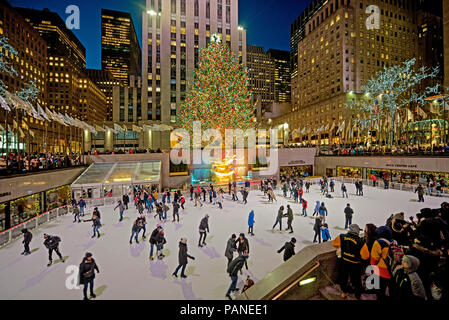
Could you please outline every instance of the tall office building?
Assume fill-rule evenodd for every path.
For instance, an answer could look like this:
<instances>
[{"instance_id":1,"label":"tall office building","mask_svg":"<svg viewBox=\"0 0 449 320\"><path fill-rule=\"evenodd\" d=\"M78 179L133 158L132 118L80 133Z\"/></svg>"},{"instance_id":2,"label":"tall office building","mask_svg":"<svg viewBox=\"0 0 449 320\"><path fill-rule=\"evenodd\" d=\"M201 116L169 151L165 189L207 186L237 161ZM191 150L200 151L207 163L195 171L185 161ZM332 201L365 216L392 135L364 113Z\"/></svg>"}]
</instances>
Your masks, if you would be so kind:
<instances>
[{"instance_id":1,"label":"tall office building","mask_svg":"<svg viewBox=\"0 0 449 320\"><path fill-rule=\"evenodd\" d=\"M249 90L252 92L254 101L259 101L262 109L263 114L265 110L265 107L275 101L275 65L274 61L269 54L265 51L263 47L248 45L247 50L248 83Z\"/></svg>"},{"instance_id":2,"label":"tall office building","mask_svg":"<svg viewBox=\"0 0 449 320\"><path fill-rule=\"evenodd\" d=\"M296 81L292 90L296 96L292 112L272 122L276 124L288 123L290 129L308 129L301 134L300 141L308 141L314 143L338 143L339 139L336 133L339 123L350 114L344 106L348 94L359 94L363 85L379 70L401 63L418 55L418 30L416 22L416 1L350 0L328 0L305 24L305 34L298 44L298 63ZM365 12L367 5L377 5L380 10L380 28L367 30L365 21L369 17Z\"/></svg>"},{"instance_id":3,"label":"tall office building","mask_svg":"<svg viewBox=\"0 0 449 320\"><path fill-rule=\"evenodd\" d=\"M98 88L102 91L106 98L106 121L112 121L112 110L113 88L114 86L118 86L120 84L119 80L115 79L109 71L105 70L90 69L86 69L86 75L95 83Z\"/></svg>"},{"instance_id":4,"label":"tall office building","mask_svg":"<svg viewBox=\"0 0 449 320\"><path fill-rule=\"evenodd\" d=\"M443 38L444 44L443 42L444 48L444 80L445 86L449 88L449 2L447 1L443 1Z\"/></svg>"},{"instance_id":5,"label":"tall office building","mask_svg":"<svg viewBox=\"0 0 449 320\"><path fill-rule=\"evenodd\" d=\"M84 76L79 79L78 86L79 97L80 111L79 120L90 121L101 124L102 122L106 121L107 110L106 107L107 101L106 96L98 86L88 76Z\"/></svg>"},{"instance_id":6,"label":"tall office building","mask_svg":"<svg viewBox=\"0 0 449 320\"><path fill-rule=\"evenodd\" d=\"M141 75L141 52L131 15L129 13L105 9L101 9L101 55L102 69L111 72L114 78L128 85L130 75Z\"/></svg>"},{"instance_id":7,"label":"tall office building","mask_svg":"<svg viewBox=\"0 0 449 320\"><path fill-rule=\"evenodd\" d=\"M176 125L179 106L185 98L188 81L192 81L194 77L194 69L198 62L200 50L206 47L213 34L218 34L224 43L228 44L233 53L240 58L241 63L246 64L246 30L238 26L238 0L146 0L146 10L143 14L142 23L142 116L144 121L159 121L166 124ZM164 148L168 147L168 131L167 138L161 139ZM155 141L159 141L159 132L155 132Z\"/></svg>"},{"instance_id":8,"label":"tall office building","mask_svg":"<svg viewBox=\"0 0 449 320\"><path fill-rule=\"evenodd\" d=\"M288 51L284 51L275 49L269 49L267 52L273 61L275 70L274 71L275 84L274 86L275 102L287 102L291 101L291 89L290 54Z\"/></svg>"}]
</instances>

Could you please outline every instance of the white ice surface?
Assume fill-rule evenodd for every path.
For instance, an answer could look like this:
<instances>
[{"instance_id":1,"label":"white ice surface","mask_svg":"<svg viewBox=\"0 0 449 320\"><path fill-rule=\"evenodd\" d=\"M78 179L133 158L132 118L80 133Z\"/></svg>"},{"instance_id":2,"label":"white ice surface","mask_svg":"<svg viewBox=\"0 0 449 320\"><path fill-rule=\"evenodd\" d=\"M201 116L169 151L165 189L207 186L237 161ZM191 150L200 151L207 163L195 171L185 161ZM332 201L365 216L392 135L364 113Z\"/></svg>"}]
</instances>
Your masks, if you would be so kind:
<instances>
[{"instance_id":1,"label":"white ice surface","mask_svg":"<svg viewBox=\"0 0 449 320\"><path fill-rule=\"evenodd\" d=\"M364 197L355 196L355 185L348 185L349 200L341 198L339 182L333 199L327 199L319 193L318 186L312 186L310 192L303 194L309 205L307 218L299 216L301 211L300 206L282 197L279 188L275 191L278 203L268 204L262 192L255 190L250 192L248 204L233 203L226 194L223 211L208 203L201 208L193 208L193 203L187 198L185 211L180 210L180 223L172 223L170 211L164 227L167 242L165 249L166 258L149 262L149 248L148 239L158 220L152 216L147 216L147 239L137 244L129 244L132 223L138 214L133 205L124 215L125 219L118 223L118 211L113 212L112 206L100 207L103 225L100 238L91 239L91 222L72 223L73 216L69 215L59 218L33 231L32 254L28 256L19 255L23 250L20 238L0 249L0 299L82 299L82 289L66 289L66 281L70 274L66 274L66 268L70 265L78 266L87 251L92 253L100 269L95 279L95 286L98 299L223 299L231 280L225 271L227 261L224 255L226 243L232 233L247 232L247 219L250 209L255 210L255 237L249 236L250 252L248 273L256 282L282 263L282 255L275 252L293 236L297 239L296 251L310 244L313 238L313 221L310 217L313 212L316 200L324 201L329 212L327 220L332 238L341 233L344 226L344 208L348 201L354 210L353 223L358 223L362 229L367 222L382 226L390 214L404 211L407 218L425 207L439 207L443 199L425 196L425 203L418 203L416 194L401 191L377 189L364 186ZM293 222L294 234L271 230L280 205L290 204L296 214ZM47 268L48 254L43 242L43 233L61 236L60 252L67 257L66 263L59 262ZM187 279L175 278L171 275L178 263L178 245L180 237L188 237L188 252L197 259L189 261L186 271ZM198 228L201 219L207 212L210 216L209 220L210 232L207 237L207 248L197 248ZM242 287L246 272L244 267L244 275L239 277L238 287ZM93 207L88 209L86 219L90 218ZM286 218L282 227L286 229ZM59 258L54 254L54 261Z\"/></svg>"}]
</instances>

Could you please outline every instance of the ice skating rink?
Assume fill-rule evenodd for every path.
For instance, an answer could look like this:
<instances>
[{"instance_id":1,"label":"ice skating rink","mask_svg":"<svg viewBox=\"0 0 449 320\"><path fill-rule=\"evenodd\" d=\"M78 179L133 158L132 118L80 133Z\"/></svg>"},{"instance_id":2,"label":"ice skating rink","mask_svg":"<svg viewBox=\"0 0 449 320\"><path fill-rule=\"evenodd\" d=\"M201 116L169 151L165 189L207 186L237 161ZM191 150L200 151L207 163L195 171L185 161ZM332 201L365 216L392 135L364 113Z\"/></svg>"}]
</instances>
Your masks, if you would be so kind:
<instances>
[{"instance_id":1,"label":"ice skating rink","mask_svg":"<svg viewBox=\"0 0 449 320\"><path fill-rule=\"evenodd\" d=\"M353 223L359 224L362 229L367 222L382 226L391 213L405 212L407 218L425 207L438 207L446 199L425 196L425 203L418 203L416 194L401 191L377 189L365 186L363 197L355 196L355 185L348 185L349 200L341 197L340 184L336 183L334 198L328 199L321 195L317 186L312 186L309 193L305 193L304 197L308 202L308 217L300 217L301 208L287 197L283 199L281 189L276 190L277 201L270 205L260 190L251 190L247 204L233 203L226 194L223 211L208 202L201 208L196 208L187 196L186 210L180 210L180 223L171 223L172 215L169 211L167 221L163 225L167 242L164 248L166 257L162 260L149 260L149 236L159 221L151 215L147 215L147 240L141 240L141 232L138 244L129 244L132 224L138 214L133 205L125 212L123 221L119 223L119 213L110 206L99 207L102 222L101 237L92 239L91 222L72 223L73 218L70 214L57 219L32 232L34 236L30 246L32 254L28 256L19 255L23 250L20 237L0 250L0 299L82 299L82 289L69 289L73 279L69 266L79 266L86 251L92 253L100 269L95 279L95 292L98 299L185 299L189 300L204 299L224 299L230 280L226 270L227 260L224 256L226 243L232 234L246 233L248 213L252 208L255 212L254 236L249 236L250 253L248 262L249 270L243 269L243 276L239 276L238 287L242 288L247 273L256 282L282 263L282 255L275 252L293 236L297 239L296 252L313 241L313 220L311 216L317 200L325 202L329 214L326 220L332 238L344 231L344 207L349 202L354 210ZM279 206L289 204L293 208L295 216L293 223L294 235L285 231L271 231ZM178 245L180 237L188 237L188 253L197 259L189 261L186 269L187 279L173 278L172 273L178 264ZM54 264L47 268L48 252L43 245L43 233L61 236L60 251L66 259L65 263L59 262L54 253ZM198 228L201 219L206 213L210 215L209 221L210 231L206 239L207 247L198 248ZM90 219L93 208L87 207L85 219ZM287 228L286 217L283 222L283 229Z\"/></svg>"}]
</instances>

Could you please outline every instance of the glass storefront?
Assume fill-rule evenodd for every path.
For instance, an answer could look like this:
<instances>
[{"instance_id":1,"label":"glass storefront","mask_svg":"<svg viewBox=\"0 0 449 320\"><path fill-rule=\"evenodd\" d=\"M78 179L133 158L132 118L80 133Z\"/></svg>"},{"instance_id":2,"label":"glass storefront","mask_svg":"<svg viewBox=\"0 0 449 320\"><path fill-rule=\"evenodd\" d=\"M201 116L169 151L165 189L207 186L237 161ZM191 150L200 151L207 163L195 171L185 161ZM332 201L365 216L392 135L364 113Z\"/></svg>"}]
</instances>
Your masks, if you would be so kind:
<instances>
[{"instance_id":1,"label":"glass storefront","mask_svg":"<svg viewBox=\"0 0 449 320\"><path fill-rule=\"evenodd\" d=\"M343 176L353 178L361 178L362 176L362 168L341 166L338 166L337 169L337 176Z\"/></svg>"},{"instance_id":2,"label":"glass storefront","mask_svg":"<svg viewBox=\"0 0 449 320\"><path fill-rule=\"evenodd\" d=\"M71 190L70 186L63 186L58 188L57 188L46 191L46 211L52 210L52 209L60 207L67 204L71 203Z\"/></svg>"},{"instance_id":3,"label":"glass storefront","mask_svg":"<svg viewBox=\"0 0 449 320\"><path fill-rule=\"evenodd\" d=\"M312 176L313 172L313 169L311 165L302 165L300 166L290 166L280 167L280 177L294 176L297 177L305 177Z\"/></svg>"},{"instance_id":4,"label":"glass storefront","mask_svg":"<svg viewBox=\"0 0 449 320\"><path fill-rule=\"evenodd\" d=\"M0 232L6 229L6 208L7 204L6 203L2 203L1 205L0 203Z\"/></svg>"},{"instance_id":5,"label":"glass storefront","mask_svg":"<svg viewBox=\"0 0 449 320\"><path fill-rule=\"evenodd\" d=\"M16 200L11 201L10 204L11 226L15 226L36 216L41 213L41 195L42 194L38 193L27 197L20 198Z\"/></svg>"}]
</instances>

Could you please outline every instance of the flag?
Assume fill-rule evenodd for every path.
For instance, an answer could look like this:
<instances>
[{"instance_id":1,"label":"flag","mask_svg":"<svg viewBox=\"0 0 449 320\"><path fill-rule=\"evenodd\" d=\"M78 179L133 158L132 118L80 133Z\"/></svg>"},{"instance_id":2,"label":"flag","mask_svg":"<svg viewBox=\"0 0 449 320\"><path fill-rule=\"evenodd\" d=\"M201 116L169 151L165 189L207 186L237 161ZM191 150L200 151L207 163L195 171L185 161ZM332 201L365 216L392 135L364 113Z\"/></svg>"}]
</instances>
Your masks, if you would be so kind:
<instances>
[{"instance_id":1,"label":"flag","mask_svg":"<svg viewBox=\"0 0 449 320\"><path fill-rule=\"evenodd\" d=\"M0 124L0 131L5 131L4 127Z\"/></svg>"},{"instance_id":2,"label":"flag","mask_svg":"<svg viewBox=\"0 0 449 320\"><path fill-rule=\"evenodd\" d=\"M29 130L29 133L34 139L35 135L34 137L34 132L31 130Z\"/></svg>"},{"instance_id":3,"label":"flag","mask_svg":"<svg viewBox=\"0 0 449 320\"><path fill-rule=\"evenodd\" d=\"M132 130L136 132L141 132L142 130L142 128L133 124L132 126Z\"/></svg>"},{"instance_id":4,"label":"flag","mask_svg":"<svg viewBox=\"0 0 449 320\"><path fill-rule=\"evenodd\" d=\"M329 127L330 123L327 123L326 127L325 125L324 131L328 131L329 129Z\"/></svg>"},{"instance_id":5,"label":"flag","mask_svg":"<svg viewBox=\"0 0 449 320\"><path fill-rule=\"evenodd\" d=\"M38 112L42 118L43 118L47 121L51 121L45 112L39 104L38 102L37 105Z\"/></svg>"},{"instance_id":6,"label":"flag","mask_svg":"<svg viewBox=\"0 0 449 320\"><path fill-rule=\"evenodd\" d=\"M102 127L98 125L95 125L95 129L98 131L105 132L106 130Z\"/></svg>"},{"instance_id":7,"label":"flag","mask_svg":"<svg viewBox=\"0 0 449 320\"><path fill-rule=\"evenodd\" d=\"M20 137L23 138L25 137L25 135L21 128L19 128Z\"/></svg>"},{"instance_id":8,"label":"flag","mask_svg":"<svg viewBox=\"0 0 449 320\"><path fill-rule=\"evenodd\" d=\"M413 123L413 113L408 108L406 109L407 115L407 121L412 121Z\"/></svg>"},{"instance_id":9,"label":"flag","mask_svg":"<svg viewBox=\"0 0 449 320\"><path fill-rule=\"evenodd\" d=\"M18 128L18 124L13 118L13 128Z\"/></svg>"},{"instance_id":10,"label":"flag","mask_svg":"<svg viewBox=\"0 0 449 320\"><path fill-rule=\"evenodd\" d=\"M0 104L2 108L8 111L12 111L11 110L9 106L5 100L1 95L0 98Z\"/></svg>"},{"instance_id":11,"label":"flag","mask_svg":"<svg viewBox=\"0 0 449 320\"><path fill-rule=\"evenodd\" d=\"M335 121L333 121L331 127L330 128L330 132L332 132L335 128Z\"/></svg>"},{"instance_id":12,"label":"flag","mask_svg":"<svg viewBox=\"0 0 449 320\"><path fill-rule=\"evenodd\" d=\"M122 127L119 125L115 123L113 125L114 131L119 132L124 131Z\"/></svg>"},{"instance_id":13,"label":"flag","mask_svg":"<svg viewBox=\"0 0 449 320\"><path fill-rule=\"evenodd\" d=\"M25 121L22 121L22 127L26 130L30 129L29 128L29 127Z\"/></svg>"},{"instance_id":14,"label":"flag","mask_svg":"<svg viewBox=\"0 0 449 320\"><path fill-rule=\"evenodd\" d=\"M106 132L107 131L113 131L111 132L115 133L119 132L105 125Z\"/></svg>"}]
</instances>

